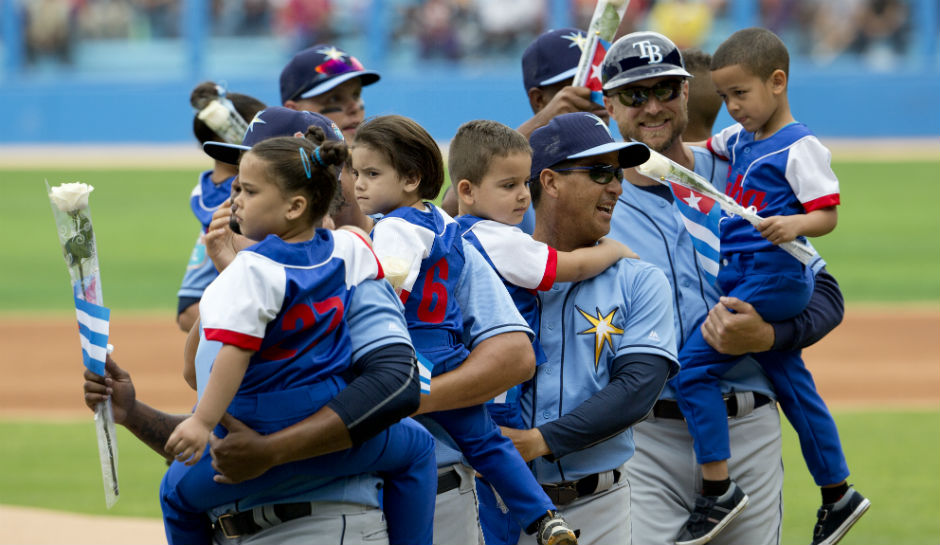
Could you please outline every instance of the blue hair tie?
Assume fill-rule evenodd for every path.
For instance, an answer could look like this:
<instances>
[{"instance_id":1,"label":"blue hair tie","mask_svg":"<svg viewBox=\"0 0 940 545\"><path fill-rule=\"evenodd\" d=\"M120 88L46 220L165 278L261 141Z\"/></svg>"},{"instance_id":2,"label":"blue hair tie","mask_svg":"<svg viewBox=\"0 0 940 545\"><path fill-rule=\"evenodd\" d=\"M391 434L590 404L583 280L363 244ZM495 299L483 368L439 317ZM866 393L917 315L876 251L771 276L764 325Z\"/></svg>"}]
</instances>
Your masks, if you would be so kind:
<instances>
[{"instance_id":1,"label":"blue hair tie","mask_svg":"<svg viewBox=\"0 0 940 545\"><path fill-rule=\"evenodd\" d=\"M326 167L326 165L323 161L320 156L320 146L316 146L314 153L314 157L319 165L322 167Z\"/></svg>"},{"instance_id":2,"label":"blue hair tie","mask_svg":"<svg viewBox=\"0 0 940 545\"><path fill-rule=\"evenodd\" d=\"M308 154L302 146L298 148L307 179L311 179L312 175L312 168Z\"/></svg>"}]
</instances>

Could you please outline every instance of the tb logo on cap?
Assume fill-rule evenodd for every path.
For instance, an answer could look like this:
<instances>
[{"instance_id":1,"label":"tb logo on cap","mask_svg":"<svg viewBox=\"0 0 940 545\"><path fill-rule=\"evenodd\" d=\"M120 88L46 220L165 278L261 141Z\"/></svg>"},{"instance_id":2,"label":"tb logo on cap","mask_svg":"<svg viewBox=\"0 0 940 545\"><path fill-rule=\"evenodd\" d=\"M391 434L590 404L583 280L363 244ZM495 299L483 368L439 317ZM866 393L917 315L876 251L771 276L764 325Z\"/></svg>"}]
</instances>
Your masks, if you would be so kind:
<instances>
[{"instance_id":1,"label":"tb logo on cap","mask_svg":"<svg viewBox=\"0 0 940 545\"><path fill-rule=\"evenodd\" d=\"M640 58L647 58L651 64L656 64L662 62L663 58L660 46L652 43L648 40L644 40L632 44L634 48L639 48L640 54Z\"/></svg>"}]
</instances>

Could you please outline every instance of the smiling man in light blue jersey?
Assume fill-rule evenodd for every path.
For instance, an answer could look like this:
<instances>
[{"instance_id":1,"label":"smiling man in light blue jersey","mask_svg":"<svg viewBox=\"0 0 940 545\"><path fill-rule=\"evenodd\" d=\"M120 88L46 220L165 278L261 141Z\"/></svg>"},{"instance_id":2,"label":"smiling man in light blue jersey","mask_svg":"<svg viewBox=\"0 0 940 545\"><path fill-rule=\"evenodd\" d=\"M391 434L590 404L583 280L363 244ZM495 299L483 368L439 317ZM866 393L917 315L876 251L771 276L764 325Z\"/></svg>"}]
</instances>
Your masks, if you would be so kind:
<instances>
[{"instance_id":1,"label":"smiling man in light blue jersey","mask_svg":"<svg viewBox=\"0 0 940 545\"><path fill-rule=\"evenodd\" d=\"M705 338L720 352L734 354L806 347L820 339L842 320L842 295L834 278L826 272L821 261L816 264L816 289L805 312L790 320L768 325L747 302L724 298L706 278L703 266L717 272L718 262L708 264L696 251L669 188L632 170L624 171L627 181L614 213L610 236L630 246L643 259L664 270L671 286L680 348L702 316L709 315L704 327ZM729 166L703 148L684 145L681 136L687 124L688 78L680 52L668 38L655 32L636 32L623 37L611 46L602 67L606 106L625 140L637 140L711 181L718 188L724 190ZM782 515L782 467L779 417L771 384L753 358L744 358L722 378L722 388L728 413L732 453L729 463L743 488L760 491L729 527L710 542L717 544L778 545ZM633 542L646 545L672 545L694 505L701 480L688 429L677 406L672 388L668 384L649 419L634 427L638 448L627 468L633 494Z\"/></svg>"}]
</instances>

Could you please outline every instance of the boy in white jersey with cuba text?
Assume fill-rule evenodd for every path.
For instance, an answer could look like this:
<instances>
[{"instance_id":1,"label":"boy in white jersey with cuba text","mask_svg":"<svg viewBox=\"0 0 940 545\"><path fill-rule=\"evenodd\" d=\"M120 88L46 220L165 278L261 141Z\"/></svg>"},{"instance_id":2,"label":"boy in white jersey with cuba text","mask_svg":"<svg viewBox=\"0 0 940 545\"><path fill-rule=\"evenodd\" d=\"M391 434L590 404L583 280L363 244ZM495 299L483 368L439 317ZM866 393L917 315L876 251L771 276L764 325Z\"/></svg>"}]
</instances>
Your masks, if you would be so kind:
<instances>
[{"instance_id":1,"label":"boy in white jersey with cuba text","mask_svg":"<svg viewBox=\"0 0 940 545\"><path fill-rule=\"evenodd\" d=\"M622 258L635 256L625 245L603 237L596 246L581 248L569 252L558 251L544 243L535 240L517 226L531 203L528 184L531 166L531 148L526 138L514 129L495 121L475 120L462 125L452 141L449 150L449 170L461 214L456 218L464 238L471 242L500 276L519 311L534 331L539 329L539 312L536 292L549 289L557 282L577 282L600 274ZM507 516L493 516L500 508L489 484L478 478L477 487L481 505L480 516L486 542L492 545L517 543L520 528ZM524 427L519 402L524 382L487 403L487 410L498 425L519 429ZM620 175L619 165L593 175L612 179ZM546 360L537 337L533 342L537 366Z\"/></svg>"},{"instance_id":2,"label":"boy in white jersey with cuba text","mask_svg":"<svg viewBox=\"0 0 940 545\"><path fill-rule=\"evenodd\" d=\"M789 318L804 310L813 288L813 273L776 245L801 237L826 235L836 227L839 184L829 164L831 155L806 126L793 120L787 97L789 58L785 44L769 30L753 28L736 32L718 47L711 62L712 79L731 116L739 123L722 131L708 140L708 148L732 162L726 192L742 206L751 207L765 219L755 230L742 216L723 219L720 232L722 267L717 278L723 293L750 302L765 319L775 321ZM720 354L705 342L697 328L679 352L683 367L676 380L677 398L688 425L703 475L703 495L676 541L680 545L704 544L724 528L746 505L749 498L730 478L726 464L730 454L726 411L718 384L721 375L735 363L735 357ZM800 361L800 351L759 353L755 356L774 385L781 407L800 437L804 457L822 493L823 501L812 545L836 543L869 506L868 500L847 485L848 470L834 421L811 380L791 372Z\"/></svg>"}]
</instances>

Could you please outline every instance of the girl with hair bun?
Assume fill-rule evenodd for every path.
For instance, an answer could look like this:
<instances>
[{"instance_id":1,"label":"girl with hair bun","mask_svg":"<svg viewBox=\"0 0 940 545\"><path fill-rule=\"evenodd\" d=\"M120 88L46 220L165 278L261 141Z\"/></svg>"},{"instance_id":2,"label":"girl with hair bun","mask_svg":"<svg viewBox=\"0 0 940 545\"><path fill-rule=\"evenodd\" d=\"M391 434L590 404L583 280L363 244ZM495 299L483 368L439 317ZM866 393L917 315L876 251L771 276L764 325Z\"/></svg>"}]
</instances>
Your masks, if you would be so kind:
<instances>
[{"instance_id":1,"label":"girl with hair bun","mask_svg":"<svg viewBox=\"0 0 940 545\"><path fill-rule=\"evenodd\" d=\"M311 125L305 137L275 137L256 144L242 155L233 189L233 216L244 236L258 242L242 250L206 290L198 308L205 339L222 343L193 414L177 426L163 448L174 459L161 484L161 503L169 545L210 543L213 535L204 512L297 479L297 475L332 478L376 471L385 478L384 503L390 543L430 543L437 478L433 439L424 428L407 418L383 430L371 430L352 440L359 445L333 454L280 464L256 478L234 485L214 483L210 457L203 454L212 432L221 437L225 429L216 427L227 412L261 434L271 434L302 420L326 406L345 414L335 399L353 370L352 344L347 318L355 312L386 313L389 327L397 325L402 334L400 343L380 347L363 357L400 357L403 350L413 355L399 307L355 297L369 288L392 291L370 246L360 235L348 230L331 231L320 227L337 190L337 176L349 153L343 141L325 141L323 129ZM218 519L221 526L241 520L252 530L260 530L249 511L247 523L243 512ZM275 518L285 521L303 507L310 514L310 502L289 504ZM417 409L418 380L416 369L409 383ZM244 534L244 526L234 526L234 534Z\"/></svg>"}]
</instances>

